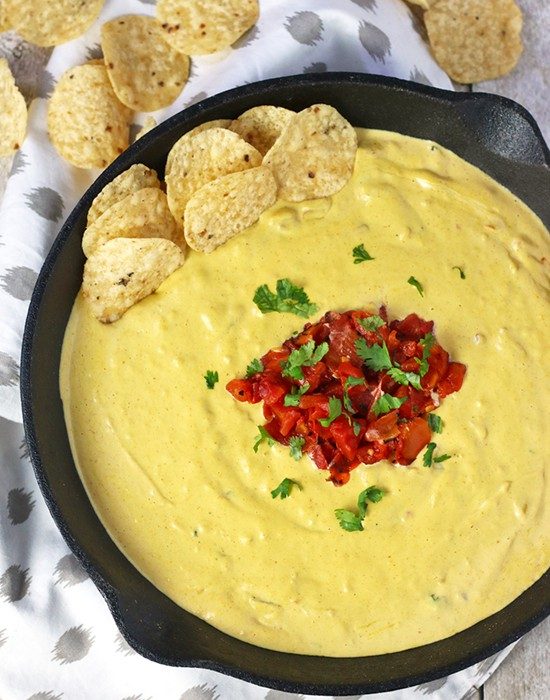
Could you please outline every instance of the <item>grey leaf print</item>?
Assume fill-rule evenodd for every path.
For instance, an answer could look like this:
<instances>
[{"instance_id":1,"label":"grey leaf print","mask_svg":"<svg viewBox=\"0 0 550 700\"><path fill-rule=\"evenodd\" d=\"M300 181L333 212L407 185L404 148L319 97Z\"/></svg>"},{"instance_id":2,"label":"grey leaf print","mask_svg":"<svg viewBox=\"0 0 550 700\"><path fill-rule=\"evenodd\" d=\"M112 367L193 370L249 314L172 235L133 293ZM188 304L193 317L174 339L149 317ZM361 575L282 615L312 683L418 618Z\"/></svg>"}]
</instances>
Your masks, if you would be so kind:
<instances>
[{"instance_id":1,"label":"grey leaf print","mask_svg":"<svg viewBox=\"0 0 550 700\"><path fill-rule=\"evenodd\" d=\"M0 386L14 386L18 384L19 380L19 367L15 360L8 354L0 351Z\"/></svg>"},{"instance_id":2,"label":"grey leaf print","mask_svg":"<svg viewBox=\"0 0 550 700\"><path fill-rule=\"evenodd\" d=\"M187 690L181 695L180 700L221 700L216 687L208 685L207 683L200 684L202 685L192 687Z\"/></svg>"},{"instance_id":3,"label":"grey leaf print","mask_svg":"<svg viewBox=\"0 0 550 700\"><path fill-rule=\"evenodd\" d=\"M321 73L327 71L327 65L322 62L315 62L310 65L303 68L303 73Z\"/></svg>"},{"instance_id":4,"label":"grey leaf print","mask_svg":"<svg viewBox=\"0 0 550 700\"><path fill-rule=\"evenodd\" d=\"M0 630L0 647L1 647L6 643L7 639L6 631L4 630Z\"/></svg>"},{"instance_id":5,"label":"grey leaf print","mask_svg":"<svg viewBox=\"0 0 550 700\"><path fill-rule=\"evenodd\" d=\"M20 148L16 153L13 159L10 174L10 176L13 176L24 170L28 163L28 159L26 155L25 155Z\"/></svg>"},{"instance_id":6,"label":"grey leaf print","mask_svg":"<svg viewBox=\"0 0 550 700\"><path fill-rule=\"evenodd\" d=\"M477 664L475 669L475 673L478 678L486 674L491 668L498 656L498 654L496 654Z\"/></svg>"},{"instance_id":7,"label":"grey leaf print","mask_svg":"<svg viewBox=\"0 0 550 700\"><path fill-rule=\"evenodd\" d=\"M7 569L0 578L0 596L9 602L16 602L20 600L27 594L32 578L28 574L28 569L24 570L18 565L12 565Z\"/></svg>"},{"instance_id":8,"label":"grey leaf print","mask_svg":"<svg viewBox=\"0 0 550 700\"><path fill-rule=\"evenodd\" d=\"M250 29L233 44L233 49L238 49L246 47L251 44L259 37L260 33L257 25L253 25Z\"/></svg>"},{"instance_id":9,"label":"grey leaf print","mask_svg":"<svg viewBox=\"0 0 550 700\"><path fill-rule=\"evenodd\" d=\"M431 81L427 77L422 70L415 66L410 72L409 79L416 82L426 85L432 85Z\"/></svg>"},{"instance_id":10,"label":"grey leaf print","mask_svg":"<svg viewBox=\"0 0 550 700\"><path fill-rule=\"evenodd\" d=\"M387 35L377 27L369 22L363 21L359 27L359 38L361 43L373 59L385 63L385 56L391 52L391 44Z\"/></svg>"},{"instance_id":11,"label":"grey leaf print","mask_svg":"<svg viewBox=\"0 0 550 700\"><path fill-rule=\"evenodd\" d=\"M28 460L30 459L30 455L28 446L25 438L24 438L21 443L19 447L20 458L23 460L24 459Z\"/></svg>"},{"instance_id":12,"label":"grey leaf print","mask_svg":"<svg viewBox=\"0 0 550 700\"><path fill-rule=\"evenodd\" d=\"M141 694L137 695L126 696L121 700L151 700L151 698L152 697L146 698ZM139 1L144 2L144 0Z\"/></svg>"},{"instance_id":13,"label":"grey leaf print","mask_svg":"<svg viewBox=\"0 0 550 700\"><path fill-rule=\"evenodd\" d=\"M274 690L270 690L265 696L265 700L304 700L304 695L297 695L281 691Z\"/></svg>"},{"instance_id":14,"label":"grey leaf print","mask_svg":"<svg viewBox=\"0 0 550 700\"><path fill-rule=\"evenodd\" d=\"M316 13L309 11L300 11L291 17L287 17L288 22L285 27L292 37L298 42L305 45L314 46L321 38L324 27L321 19Z\"/></svg>"},{"instance_id":15,"label":"grey leaf print","mask_svg":"<svg viewBox=\"0 0 550 700\"><path fill-rule=\"evenodd\" d=\"M62 694L56 694L52 691L43 691L36 693L29 697L28 700L62 700Z\"/></svg>"},{"instance_id":16,"label":"grey leaf print","mask_svg":"<svg viewBox=\"0 0 550 700\"><path fill-rule=\"evenodd\" d=\"M36 502L32 498L33 491L27 492L22 488L17 488L10 491L8 495L8 516L13 526L14 525L21 524L27 520Z\"/></svg>"},{"instance_id":17,"label":"grey leaf print","mask_svg":"<svg viewBox=\"0 0 550 700\"><path fill-rule=\"evenodd\" d=\"M152 5L156 4L156 0L140 0L143 4L147 4Z\"/></svg>"},{"instance_id":18,"label":"grey leaf print","mask_svg":"<svg viewBox=\"0 0 550 700\"><path fill-rule=\"evenodd\" d=\"M20 300L25 301L30 300L32 293L38 274L33 270L24 266L20 266L7 269L0 279L0 287L13 297Z\"/></svg>"},{"instance_id":19,"label":"grey leaf print","mask_svg":"<svg viewBox=\"0 0 550 700\"><path fill-rule=\"evenodd\" d=\"M418 685L417 688L422 694L429 695L433 694L445 686L447 682L448 678L446 677L444 678L438 679L431 682Z\"/></svg>"},{"instance_id":20,"label":"grey leaf print","mask_svg":"<svg viewBox=\"0 0 550 700\"><path fill-rule=\"evenodd\" d=\"M47 70L43 69L40 77L37 84L36 97L42 98L46 99L50 97L52 92L54 88L55 82L53 75Z\"/></svg>"},{"instance_id":21,"label":"grey leaf print","mask_svg":"<svg viewBox=\"0 0 550 700\"><path fill-rule=\"evenodd\" d=\"M66 555L59 560L55 568L54 573L56 576L56 583L62 585L66 588L73 586L84 581L88 578L87 574L76 557L72 553L67 555Z\"/></svg>"},{"instance_id":22,"label":"grey leaf print","mask_svg":"<svg viewBox=\"0 0 550 700\"><path fill-rule=\"evenodd\" d=\"M25 195L28 206L40 216L50 221L57 222L62 216L64 206L62 197L57 192L50 188L46 187L33 188L32 192Z\"/></svg>"},{"instance_id":23,"label":"grey leaf print","mask_svg":"<svg viewBox=\"0 0 550 700\"><path fill-rule=\"evenodd\" d=\"M94 638L90 630L86 629L80 625L77 627L72 627L62 634L56 644L52 652L53 659L62 664L72 663L82 659L87 655L93 643Z\"/></svg>"},{"instance_id":24,"label":"grey leaf print","mask_svg":"<svg viewBox=\"0 0 550 700\"><path fill-rule=\"evenodd\" d=\"M118 633L115 638L115 643L117 647L117 651L124 654L126 656L130 656L136 653L129 645L120 633Z\"/></svg>"},{"instance_id":25,"label":"grey leaf print","mask_svg":"<svg viewBox=\"0 0 550 700\"><path fill-rule=\"evenodd\" d=\"M98 44L92 45L94 46L87 47L85 60L88 61L95 60L103 58L103 52L101 46Z\"/></svg>"},{"instance_id":26,"label":"grey leaf print","mask_svg":"<svg viewBox=\"0 0 550 700\"><path fill-rule=\"evenodd\" d=\"M373 11L377 6L377 0L352 0L355 4L362 8L367 9Z\"/></svg>"},{"instance_id":27,"label":"grey leaf print","mask_svg":"<svg viewBox=\"0 0 550 700\"><path fill-rule=\"evenodd\" d=\"M190 106L195 104L201 101L207 97L208 96L206 92L202 91L190 98L186 106Z\"/></svg>"}]
</instances>

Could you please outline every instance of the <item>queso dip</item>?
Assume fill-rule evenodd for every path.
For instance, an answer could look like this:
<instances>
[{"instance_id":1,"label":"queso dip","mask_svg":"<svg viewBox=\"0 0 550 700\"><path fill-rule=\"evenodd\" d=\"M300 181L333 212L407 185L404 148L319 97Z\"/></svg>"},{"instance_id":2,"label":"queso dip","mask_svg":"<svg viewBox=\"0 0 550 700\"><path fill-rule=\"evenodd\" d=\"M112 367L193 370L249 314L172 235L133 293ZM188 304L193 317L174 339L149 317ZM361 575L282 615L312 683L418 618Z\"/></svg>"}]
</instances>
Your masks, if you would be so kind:
<instances>
[{"instance_id":1,"label":"queso dip","mask_svg":"<svg viewBox=\"0 0 550 700\"><path fill-rule=\"evenodd\" d=\"M358 656L398 651L444 638L503 608L541 576L549 565L548 376L545 354L548 344L548 233L538 218L519 200L480 171L434 143L383 131L360 130L355 173L344 189L331 198L293 204L278 201L254 226L208 255L190 251L185 264L152 295L128 311L116 324L104 325L94 319L79 294L66 332L61 365L61 392L75 463L96 511L117 545L145 576L176 603L233 636L273 650L332 656ZM355 469L348 484L336 489L306 456L296 462L285 447L262 444L256 454L252 448L263 418L260 406L237 403L224 388L229 379L244 375L248 363L302 328L305 320L285 313L261 314L251 300L257 287L285 277L304 288L322 313L386 305L393 319L413 312L434 321L438 341L468 370L462 390L446 398L437 412L445 422L443 432L432 439L452 458L431 468L422 467L422 454L407 468L384 462ZM355 507L358 493L371 484L385 489L385 497L367 511L363 533L340 529L333 510ZM286 500L272 499L270 492L286 477L302 484ZM362 242L374 260L353 265L352 249ZM210 391L203 377L207 369L219 371L220 382ZM423 285L423 297L407 281L412 275Z\"/></svg>"}]
</instances>

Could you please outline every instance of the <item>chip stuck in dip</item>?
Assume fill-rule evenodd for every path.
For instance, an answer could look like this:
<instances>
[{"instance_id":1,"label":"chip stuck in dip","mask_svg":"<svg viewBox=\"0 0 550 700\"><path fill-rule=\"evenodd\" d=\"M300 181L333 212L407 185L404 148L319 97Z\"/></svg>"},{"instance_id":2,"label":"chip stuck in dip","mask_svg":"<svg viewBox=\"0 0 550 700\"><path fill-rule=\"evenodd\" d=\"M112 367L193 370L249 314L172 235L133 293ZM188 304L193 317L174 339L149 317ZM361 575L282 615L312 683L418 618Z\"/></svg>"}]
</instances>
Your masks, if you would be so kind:
<instances>
[{"instance_id":1,"label":"chip stuck in dip","mask_svg":"<svg viewBox=\"0 0 550 700\"><path fill-rule=\"evenodd\" d=\"M314 105L299 113L264 108L236 119L214 121L182 136L167 157L165 202L156 175L142 164L116 179L92 204L85 241L88 257L82 293L77 296L65 336L59 384L75 463L96 512L121 551L157 587L180 606L234 637L266 648L304 654L340 657L390 653L443 639L502 609L542 575L550 564L547 443L548 370L544 360L548 337L548 231L524 204L492 179L438 144L378 130L354 129L329 105ZM142 197L163 203L141 215ZM168 213L170 236L158 237Z\"/></svg>"}]
</instances>

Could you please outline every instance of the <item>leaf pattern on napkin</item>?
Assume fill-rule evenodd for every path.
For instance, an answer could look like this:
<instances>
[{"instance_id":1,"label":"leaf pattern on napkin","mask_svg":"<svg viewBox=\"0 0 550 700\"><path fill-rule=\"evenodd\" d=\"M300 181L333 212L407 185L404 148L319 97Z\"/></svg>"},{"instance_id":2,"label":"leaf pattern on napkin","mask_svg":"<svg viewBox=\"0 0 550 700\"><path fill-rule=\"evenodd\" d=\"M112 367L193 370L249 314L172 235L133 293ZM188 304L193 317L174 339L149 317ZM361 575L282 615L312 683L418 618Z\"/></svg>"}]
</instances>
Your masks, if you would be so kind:
<instances>
[{"instance_id":1,"label":"leaf pattern on napkin","mask_svg":"<svg viewBox=\"0 0 550 700\"><path fill-rule=\"evenodd\" d=\"M16 488L9 491L7 503L8 516L12 525L17 525L26 521L30 515L35 505L35 501L32 497L33 493L32 491L28 492L21 488Z\"/></svg>"},{"instance_id":2,"label":"leaf pattern on napkin","mask_svg":"<svg viewBox=\"0 0 550 700\"><path fill-rule=\"evenodd\" d=\"M0 386L16 386L19 382L19 367L17 362L8 354L0 351Z\"/></svg>"},{"instance_id":3,"label":"leaf pattern on napkin","mask_svg":"<svg viewBox=\"0 0 550 700\"><path fill-rule=\"evenodd\" d=\"M32 578L28 573L29 569L22 570L19 565L12 565L6 569L0 578L0 596L9 602L14 603L24 598L28 591Z\"/></svg>"},{"instance_id":4,"label":"leaf pattern on napkin","mask_svg":"<svg viewBox=\"0 0 550 700\"><path fill-rule=\"evenodd\" d=\"M219 695L216 687L203 683L203 684L192 687L188 689L181 695L179 700L223 700L221 696Z\"/></svg>"},{"instance_id":5,"label":"leaf pattern on napkin","mask_svg":"<svg viewBox=\"0 0 550 700\"><path fill-rule=\"evenodd\" d=\"M58 561L53 574L56 576L56 584L61 585L65 588L73 586L88 579L88 575L76 557L76 556L71 553L64 556Z\"/></svg>"},{"instance_id":6,"label":"leaf pattern on napkin","mask_svg":"<svg viewBox=\"0 0 550 700\"><path fill-rule=\"evenodd\" d=\"M409 79L422 84L431 86L432 84L431 82L422 70L415 66L410 72Z\"/></svg>"},{"instance_id":7,"label":"leaf pattern on napkin","mask_svg":"<svg viewBox=\"0 0 550 700\"><path fill-rule=\"evenodd\" d=\"M32 293L38 274L33 270L25 266L15 266L7 269L4 274L0 277L0 288L2 288L11 296L22 301L26 301L30 300Z\"/></svg>"},{"instance_id":8,"label":"leaf pattern on napkin","mask_svg":"<svg viewBox=\"0 0 550 700\"><path fill-rule=\"evenodd\" d=\"M7 639L7 634L5 629L0 629L0 647L1 647L6 643Z\"/></svg>"},{"instance_id":9,"label":"leaf pattern on napkin","mask_svg":"<svg viewBox=\"0 0 550 700\"><path fill-rule=\"evenodd\" d=\"M24 170L28 164L28 156L20 148L16 153L13 159L10 173L10 177L16 175Z\"/></svg>"},{"instance_id":10,"label":"leaf pattern on napkin","mask_svg":"<svg viewBox=\"0 0 550 700\"><path fill-rule=\"evenodd\" d=\"M372 11L376 10L378 0L352 0L355 4L362 8Z\"/></svg>"},{"instance_id":11,"label":"leaf pattern on napkin","mask_svg":"<svg viewBox=\"0 0 550 700\"><path fill-rule=\"evenodd\" d=\"M80 624L79 626L70 628L60 636L54 647L52 654L52 658L62 664L66 664L73 663L82 659L88 654L94 640L91 630L83 628Z\"/></svg>"},{"instance_id":12,"label":"leaf pattern on napkin","mask_svg":"<svg viewBox=\"0 0 550 700\"><path fill-rule=\"evenodd\" d=\"M316 13L309 11L301 11L296 13L291 17L287 17L287 23L285 27L291 36L298 42L305 45L314 46L321 38L324 27L322 19Z\"/></svg>"},{"instance_id":13,"label":"leaf pattern on napkin","mask_svg":"<svg viewBox=\"0 0 550 700\"><path fill-rule=\"evenodd\" d=\"M321 73L327 71L327 67L326 63L322 62L315 62L303 68L303 73Z\"/></svg>"},{"instance_id":14,"label":"leaf pattern on napkin","mask_svg":"<svg viewBox=\"0 0 550 700\"><path fill-rule=\"evenodd\" d=\"M391 43L388 36L383 31L373 24L364 21L359 24L359 36L360 42L374 60L385 63L385 57L391 53Z\"/></svg>"},{"instance_id":15,"label":"leaf pattern on napkin","mask_svg":"<svg viewBox=\"0 0 550 700\"><path fill-rule=\"evenodd\" d=\"M233 49L239 49L247 47L259 38L260 32L257 25L253 25L250 29L233 44Z\"/></svg>"},{"instance_id":16,"label":"leaf pattern on napkin","mask_svg":"<svg viewBox=\"0 0 550 700\"><path fill-rule=\"evenodd\" d=\"M59 221L62 217L64 204L61 195L49 187L36 187L29 193L25 194L26 204L40 216L50 221L55 222Z\"/></svg>"},{"instance_id":17,"label":"leaf pattern on napkin","mask_svg":"<svg viewBox=\"0 0 550 700\"><path fill-rule=\"evenodd\" d=\"M27 700L62 700L63 694L56 694L52 691L41 691L30 696Z\"/></svg>"}]
</instances>

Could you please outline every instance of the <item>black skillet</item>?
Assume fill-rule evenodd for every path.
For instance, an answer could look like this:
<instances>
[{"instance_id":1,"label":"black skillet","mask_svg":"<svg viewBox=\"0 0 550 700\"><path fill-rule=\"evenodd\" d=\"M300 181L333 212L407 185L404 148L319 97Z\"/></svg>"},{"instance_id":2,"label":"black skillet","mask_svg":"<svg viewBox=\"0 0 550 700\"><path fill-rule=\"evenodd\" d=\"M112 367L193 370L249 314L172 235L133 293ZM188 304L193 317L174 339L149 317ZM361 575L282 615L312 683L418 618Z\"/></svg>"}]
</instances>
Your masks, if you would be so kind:
<instances>
[{"instance_id":1,"label":"black skillet","mask_svg":"<svg viewBox=\"0 0 550 700\"><path fill-rule=\"evenodd\" d=\"M210 119L235 117L256 104L274 104L298 110L317 102L331 103L355 126L385 129L436 141L480 168L515 193L550 227L550 153L533 118L521 107L508 99L484 94L453 93L395 79L352 73L328 73L273 79L241 87L209 98L170 118L133 145L108 167L81 199L59 233L42 268L31 301L24 334L21 367L21 390L25 431L37 480L59 531L103 595L118 626L129 644L146 658L168 665L208 668L255 683L291 692L343 695L386 691L421 683L454 673L502 649L532 628L550 612L549 572L500 612L447 639L403 652L360 658L331 658L302 656L265 650L228 636L178 607L142 576L114 545L92 508L75 469L68 441L58 384L61 345L67 320L81 283L84 259L80 246L89 205L105 184L137 161L163 172L166 156L173 143L190 128Z\"/></svg>"}]
</instances>

